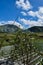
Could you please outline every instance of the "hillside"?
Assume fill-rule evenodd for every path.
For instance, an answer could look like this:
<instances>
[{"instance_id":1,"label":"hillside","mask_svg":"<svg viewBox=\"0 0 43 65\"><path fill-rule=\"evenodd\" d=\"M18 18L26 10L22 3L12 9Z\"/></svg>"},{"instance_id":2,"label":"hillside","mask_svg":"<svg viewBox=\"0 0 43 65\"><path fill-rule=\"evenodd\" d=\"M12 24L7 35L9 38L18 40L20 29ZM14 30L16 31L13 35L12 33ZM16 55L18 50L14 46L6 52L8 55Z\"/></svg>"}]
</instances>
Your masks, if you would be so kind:
<instances>
[{"instance_id":1,"label":"hillside","mask_svg":"<svg viewBox=\"0 0 43 65\"><path fill-rule=\"evenodd\" d=\"M5 25L0 26L0 32L4 32L11 33L18 31L18 29L21 29L16 26L16 25L7 24Z\"/></svg>"},{"instance_id":2,"label":"hillside","mask_svg":"<svg viewBox=\"0 0 43 65\"><path fill-rule=\"evenodd\" d=\"M35 27L28 28L27 31L34 32L43 32L43 26L33 26Z\"/></svg>"},{"instance_id":3,"label":"hillside","mask_svg":"<svg viewBox=\"0 0 43 65\"><path fill-rule=\"evenodd\" d=\"M20 28L15 25L8 24L0 26L0 32L4 32L11 33L17 32ZM22 30L22 32L43 32L43 26L34 26L25 30Z\"/></svg>"}]
</instances>

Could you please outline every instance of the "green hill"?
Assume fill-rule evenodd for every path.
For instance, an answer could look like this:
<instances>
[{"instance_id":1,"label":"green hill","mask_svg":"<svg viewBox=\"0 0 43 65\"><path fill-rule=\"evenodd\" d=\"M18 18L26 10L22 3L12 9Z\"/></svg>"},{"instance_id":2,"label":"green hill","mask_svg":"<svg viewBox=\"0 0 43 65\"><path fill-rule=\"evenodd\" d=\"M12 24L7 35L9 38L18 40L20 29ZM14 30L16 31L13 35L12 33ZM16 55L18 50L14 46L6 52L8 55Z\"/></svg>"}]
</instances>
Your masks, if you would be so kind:
<instances>
[{"instance_id":1,"label":"green hill","mask_svg":"<svg viewBox=\"0 0 43 65\"><path fill-rule=\"evenodd\" d=\"M27 31L34 32L43 32L43 26L34 26L32 27L27 29Z\"/></svg>"},{"instance_id":2,"label":"green hill","mask_svg":"<svg viewBox=\"0 0 43 65\"><path fill-rule=\"evenodd\" d=\"M18 31L18 29L21 29L16 26L16 25L7 24L5 25L0 26L0 32L4 32L11 33Z\"/></svg>"},{"instance_id":3,"label":"green hill","mask_svg":"<svg viewBox=\"0 0 43 65\"><path fill-rule=\"evenodd\" d=\"M0 32L4 32L11 33L17 32L20 28L15 25L9 24L4 25L0 26ZM43 32L43 26L34 26L32 27L24 30L20 29L24 32Z\"/></svg>"}]
</instances>

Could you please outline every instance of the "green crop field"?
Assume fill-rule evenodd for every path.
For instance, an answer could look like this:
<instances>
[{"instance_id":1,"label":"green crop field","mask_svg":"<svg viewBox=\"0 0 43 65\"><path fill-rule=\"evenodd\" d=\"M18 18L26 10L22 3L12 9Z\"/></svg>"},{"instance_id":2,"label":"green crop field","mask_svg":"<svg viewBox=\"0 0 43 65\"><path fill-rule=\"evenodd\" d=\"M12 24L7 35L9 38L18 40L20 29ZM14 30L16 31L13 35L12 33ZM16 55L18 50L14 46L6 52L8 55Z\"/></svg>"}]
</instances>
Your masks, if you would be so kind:
<instances>
[{"instance_id":1,"label":"green crop field","mask_svg":"<svg viewBox=\"0 0 43 65\"><path fill-rule=\"evenodd\" d=\"M13 48L10 49L10 53L8 54L8 52L9 50L7 50L7 53L5 54L5 52L3 52L3 49L2 52L0 53L0 58L2 56L6 57L6 55L8 55L11 56L12 59L15 59L15 60L19 58L22 58L22 55L23 57L28 56L28 54L31 54L31 56L27 57L27 61L28 61L28 59L29 57L31 58L32 57L31 62L32 62L32 65L35 65L36 63L39 62L43 56L43 34L41 33L38 34L38 33L22 33L22 32L18 32L14 34L14 33L0 33L0 51L2 47L6 47L7 48L6 46L12 46L13 45ZM42 52L42 54L39 53ZM31 54L31 53L34 53L34 54ZM41 57L40 55L42 55ZM36 61L34 61L35 59ZM14 56L15 53L15 56ZM29 63L29 62L26 62ZM29 53L27 54L27 53ZM32 60L32 59L34 59ZM8 47L9 48L9 47ZM12 50L13 49L13 50ZM26 59L26 58L25 58ZM37 60L36 59L37 59ZM31 64L31 63L30 64Z\"/></svg>"},{"instance_id":2,"label":"green crop field","mask_svg":"<svg viewBox=\"0 0 43 65\"><path fill-rule=\"evenodd\" d=\"M30 34L32 33L27 33L28 37L30 37L33 45L39 49L37 50L43 51L43 37L40 36L43 36L43 34L41 33L37 34L39 33L34 33ZM0 46L2 46L13 45L15 40L15 38L17 34L9 33L0 33ZM19 36L25 37L24 36L25 34L24 33Z\"/></svg>"}]
</instances>

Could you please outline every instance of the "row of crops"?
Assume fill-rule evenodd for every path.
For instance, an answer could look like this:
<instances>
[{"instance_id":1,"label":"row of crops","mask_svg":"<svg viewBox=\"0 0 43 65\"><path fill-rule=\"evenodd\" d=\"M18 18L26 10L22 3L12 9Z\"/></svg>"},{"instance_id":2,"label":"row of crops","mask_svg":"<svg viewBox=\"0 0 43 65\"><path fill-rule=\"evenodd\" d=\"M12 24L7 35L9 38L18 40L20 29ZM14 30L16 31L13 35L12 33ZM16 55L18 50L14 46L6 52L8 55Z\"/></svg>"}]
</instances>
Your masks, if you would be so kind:
<instances>
[{"instance_id":1,"label":"row of crops","mask_svg":"<svg viewBox=\"0 0 43 65\"><path fill-rule=\"evenodd\" d=\"M41 56L40 52L37 45L37 42L36 42L39 37L35 34L31 35L33 34L27 33L23 33L20 31L16 33L15 33L13 38L12 36L13 41L12 43L12 39L10 42L9 40L9 36L7 39L7 36L3 39L7 41L6 42L10 43L14 46L11 46L11 48L9 52L9 55L8 56L6 55L7 56L3 55L3 51L1 55L3 57L9 58L10 56L10 59L9 60L11 59L13 63L14 62L15 65L17 64L22 65L22 64L25 65L38 65L38 62L40 64L41 63L42 64L41 58L42 60L43 56ZM1 46L0 47L0 51L3 45L2 43L4 42L0 42ZM11 37L10 36L10 38L11 38ZM8 62L9 62L9 61L8 61Z\"/></svg>"}]
</instances>

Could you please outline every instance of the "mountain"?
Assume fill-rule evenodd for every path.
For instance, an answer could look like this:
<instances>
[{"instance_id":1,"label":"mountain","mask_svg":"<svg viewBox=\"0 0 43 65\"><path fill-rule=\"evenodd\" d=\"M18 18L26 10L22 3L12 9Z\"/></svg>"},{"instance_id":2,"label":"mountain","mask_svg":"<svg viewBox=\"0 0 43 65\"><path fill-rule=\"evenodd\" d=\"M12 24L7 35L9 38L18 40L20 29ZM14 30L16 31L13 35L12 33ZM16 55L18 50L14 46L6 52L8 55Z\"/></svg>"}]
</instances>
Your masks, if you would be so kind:
<instances>
[{"instance_id":1,"label":"mountain","mask_svg":"<svg viewBox=\"0 0 43 65\"><path fill-rule=\"evenodd\" d=\"M20 28L15 25L11 24L7 24L5 25L1 25L0 28L0 32L4 32L11 33L17 32L18 30L22 30L22 32L43 32L43 26L34 26L25 30L20 29Z\"/></svg>"},{"instance_id":2,"label":"mountain","mask_svg":"<svg viewBox=\"0 0 43 65\"><path fill-rule=\"evenodd\" d=\"M27 31L34 32L43 32L43 26L34 26L32 27L27 29Z\"/></svg>"},{"instance_id":3,"label":"mountain","mask_svg":"<svg viewBox=\"0 0 43 65\"><path fill-rule=\"evenodd\" d=\"M7 24L5 25L0 26L0 32L4 32L11 33L18 31L18 29L21 29L19 28L15 25L9 24Z\"/></svg>"}]
</instances>

